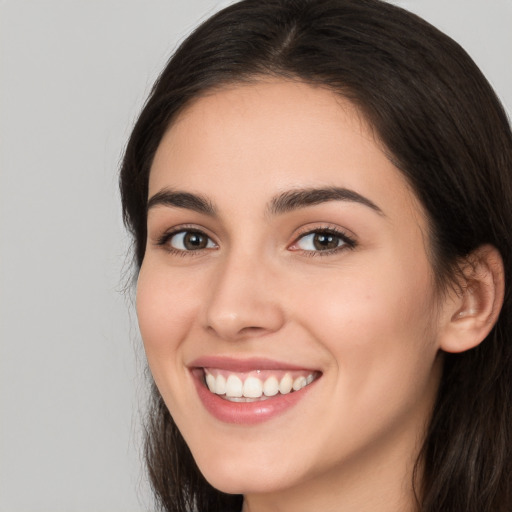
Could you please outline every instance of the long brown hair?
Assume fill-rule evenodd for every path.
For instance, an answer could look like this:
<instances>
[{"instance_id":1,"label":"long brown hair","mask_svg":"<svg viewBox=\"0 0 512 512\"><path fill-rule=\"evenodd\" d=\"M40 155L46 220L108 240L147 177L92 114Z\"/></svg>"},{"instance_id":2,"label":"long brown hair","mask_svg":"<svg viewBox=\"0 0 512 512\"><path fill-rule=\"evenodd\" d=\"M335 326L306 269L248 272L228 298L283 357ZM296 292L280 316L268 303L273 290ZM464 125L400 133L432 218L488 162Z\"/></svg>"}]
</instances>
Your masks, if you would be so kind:
<instances>
[{"instance_id":1,"label":"long brown hair","mask_svg":"<svg viewBox=\"0 0 512 512\"><path fill-rule=\"evenodd\" d=\"M262 76L282 76L328 87L357 105L387 149L389 156L407 179L427 212L430 223L431 262L441 285L450 283L456 262L482 244L490 243L499 249L505 263L506 297L499 319L489 335L477 348L461 354L447 354L439 393L421 456L423 471L422 485L417 492L421 512L510 512L512 508L512 296L512 137L507 117L491 87L471 59L458 44L415 15L379 0L243 0L215 14L182 43L158 79L131 135L122 164L120 180L125 223L133 236L136 265L139 269L145 254L148 180L152 160L163 134L185 105L208 90L225 84L255 80ZM212 488L202 476L153 383L151 406L147 418L146 458L150 477L162 510L178 512L240 511L242 497L226 495Z\"/></svg>"}]
</instances>

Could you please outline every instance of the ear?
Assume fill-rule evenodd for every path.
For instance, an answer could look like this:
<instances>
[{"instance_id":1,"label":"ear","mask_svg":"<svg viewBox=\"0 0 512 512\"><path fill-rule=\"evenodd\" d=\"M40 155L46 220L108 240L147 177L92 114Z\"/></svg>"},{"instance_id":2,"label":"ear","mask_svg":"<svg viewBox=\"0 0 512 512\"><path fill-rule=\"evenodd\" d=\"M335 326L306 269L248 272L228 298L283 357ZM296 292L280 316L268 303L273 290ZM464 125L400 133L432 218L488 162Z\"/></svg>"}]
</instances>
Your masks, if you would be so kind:
<instances>
[{"instance_id":1,"label":"ear","mask_svg":"<svg viewBox=\"0 0 512 512\"><path fill-rule=\"evenodd\" d=\"M461 274L460 290L447 295L443 308L439 345L442 350L453 353L463 352L479 345L487 336L497 321L504 300L504 270L503 261L499 252L496 248L490 245L483 245L471 253L460 265Z\"/></svg>"}]
</instances>

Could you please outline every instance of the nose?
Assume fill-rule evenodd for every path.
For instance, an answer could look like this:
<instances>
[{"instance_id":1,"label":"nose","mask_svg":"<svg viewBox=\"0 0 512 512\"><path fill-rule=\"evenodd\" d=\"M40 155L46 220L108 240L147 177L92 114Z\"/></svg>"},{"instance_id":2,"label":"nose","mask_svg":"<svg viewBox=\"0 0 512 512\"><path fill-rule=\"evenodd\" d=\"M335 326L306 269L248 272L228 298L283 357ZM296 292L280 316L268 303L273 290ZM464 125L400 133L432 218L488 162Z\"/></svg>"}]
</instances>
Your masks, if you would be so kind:
<instances>
[{"instance_id":1,"label":"nose","mask_svg":"<svg viewBox=\"0 0 512 512\"><path fill-rule=\"evenodd\" d=\"M211 287L209 299L205 305L205 325L208 330L221 338L228 340L235 340L267 334L277 331L283 326L285 319L283 308L279 301L279 294L275 288L276 274L254 256L239 257L233 256L221 263L215 270L215 274L210 282Z\"/></svg>"}]
</instances>

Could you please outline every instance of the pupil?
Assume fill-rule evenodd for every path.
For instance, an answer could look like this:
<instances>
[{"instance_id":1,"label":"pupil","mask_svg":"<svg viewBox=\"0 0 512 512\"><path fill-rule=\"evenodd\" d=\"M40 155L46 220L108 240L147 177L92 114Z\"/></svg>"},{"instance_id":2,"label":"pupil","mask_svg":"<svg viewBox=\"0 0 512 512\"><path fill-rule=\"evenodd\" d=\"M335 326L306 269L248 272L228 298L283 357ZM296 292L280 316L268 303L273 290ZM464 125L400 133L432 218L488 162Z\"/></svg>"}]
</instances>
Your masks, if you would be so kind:
<instances>
[{"instance_id":1,"label":"pupil","mask_svg":"<svg viewBox=\"0 0 512 512\"><path fill-rule=\"evenodd\" d=\"M335 249L338 245L338 237L334 235L330 234L323 233L319 233L315 235L313 242L316 249L322 250L329 249Z\"/></svg>"},{"instance_id":2,"label":"pupil","mask_svg":"<svg viewBox=\"0 0 512 512\"><path fill-rule=\"evenodd\" d=\"M187 249L192 250L202 249L206 247L207 243L206 237L199 233L190 232L185 235L184 240L184 245Z\"/></svg>"}]
</instances>

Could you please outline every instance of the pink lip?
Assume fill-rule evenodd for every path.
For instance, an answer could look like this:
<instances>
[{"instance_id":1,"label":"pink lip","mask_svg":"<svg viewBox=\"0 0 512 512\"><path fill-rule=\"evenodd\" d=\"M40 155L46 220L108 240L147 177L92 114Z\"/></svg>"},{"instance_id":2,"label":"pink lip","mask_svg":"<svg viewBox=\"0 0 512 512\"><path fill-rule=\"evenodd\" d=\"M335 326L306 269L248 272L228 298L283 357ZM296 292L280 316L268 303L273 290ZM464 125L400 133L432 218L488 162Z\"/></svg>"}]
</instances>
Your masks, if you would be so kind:
<instances>
[{"instance_id":1,"label":"pink lip","mask_svg":"<svg viewBox=\"0 0 512 512\"><path fill-rule=\"evenodd\" d=\"M197 359L188 365L191 368L216 368L239 373L248 372L256 370L283 370L296 371L305 370L316 371L306 367L292 365L278 361L262 358L258 358L238 359L230 357L218 356L205 356Z\"/></svg>"},{"instance_id":2,"label":"pink lip","mask_svg":"<svg viewBox=\"0 0 512 512\"><path fill-rule=\"evenodd\" d=\"M289 410L307 395L314 386L316 381L298 391L295 391L285 395L278 395L264 400L252 402L230 402L209 391L204 382L204 374L202 368L217 368L240 373L247 372L258 369L264 370L268 369L285 370L304 370L305 368L282 363L275 361L255 358L244 360L222 357L202 357L194 361L190 366L191 372L198 395L207 411L222 422L241 425L252 425L267 421Z\"/></svg>"}]
</instances>

